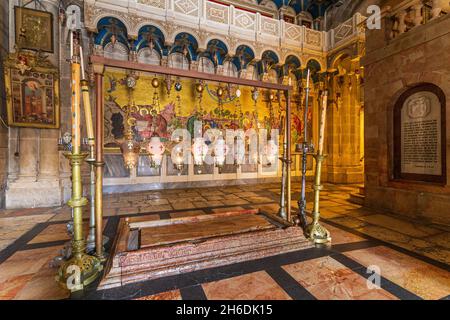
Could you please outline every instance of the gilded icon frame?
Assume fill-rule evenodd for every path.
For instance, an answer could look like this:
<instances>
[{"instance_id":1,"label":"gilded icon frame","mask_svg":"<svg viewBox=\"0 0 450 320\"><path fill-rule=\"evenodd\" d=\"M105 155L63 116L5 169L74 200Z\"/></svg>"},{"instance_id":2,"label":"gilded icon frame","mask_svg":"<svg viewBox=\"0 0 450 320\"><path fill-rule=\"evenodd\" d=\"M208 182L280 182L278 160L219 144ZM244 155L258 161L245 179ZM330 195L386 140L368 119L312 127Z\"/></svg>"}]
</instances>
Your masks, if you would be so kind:
<instances>
[{"instance_id":1,"label":"gilded icon frame","mask_svg":"<svg viewBox=\"0 0 450 320\"><path fill-rule=\"evenodd\" d=\"M50 64L46 58L41 54L25 52L17 52L9 55L4 63L4 73L8 126L57 129L60 127L60 107L59 76L57 68Z\"/></svg>"}]
</instances>

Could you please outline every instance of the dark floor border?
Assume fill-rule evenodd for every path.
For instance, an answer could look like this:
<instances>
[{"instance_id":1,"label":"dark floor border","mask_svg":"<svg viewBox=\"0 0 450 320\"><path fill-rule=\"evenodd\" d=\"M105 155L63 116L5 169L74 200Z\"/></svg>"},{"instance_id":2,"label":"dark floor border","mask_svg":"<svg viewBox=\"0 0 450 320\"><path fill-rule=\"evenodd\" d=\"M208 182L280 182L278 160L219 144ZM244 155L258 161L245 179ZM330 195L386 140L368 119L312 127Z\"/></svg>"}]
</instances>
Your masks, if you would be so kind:
<instances>
[{"instance_id":1,"label":"dark floor border","mask_svg":"<svg viewBox=\"0 0 450 320\"><path fill-rule=\"evenodd\" d=\"M316 298L287 272L281 267L274 268L265 270L276 283L294 300L316 300Z\"/></svg>"},{"instance_id":2,"label":"dark floor border","mask_svg":"<svg viewBox=\"0 0 450 320\"><path fill-rule=\"evenodd\" d=\"M43 223L38 223L33 227L1 251L0 252L0 264L4 262L11 256L16 252L22 249L27 243L33 239L49 225L45 222Z\"/></svg>"},{"instance_id":3,"label":"dark floor border","mask_svg":"<svg viewBox=\"0 0 450 320\"><path fill-rule=\"evenodd\" d=\"M182 300L207 300L207 297L201 285L201 284L197 285L183 288L180 289L180 293L182 298Z\"/></svg>"}]
</instances>

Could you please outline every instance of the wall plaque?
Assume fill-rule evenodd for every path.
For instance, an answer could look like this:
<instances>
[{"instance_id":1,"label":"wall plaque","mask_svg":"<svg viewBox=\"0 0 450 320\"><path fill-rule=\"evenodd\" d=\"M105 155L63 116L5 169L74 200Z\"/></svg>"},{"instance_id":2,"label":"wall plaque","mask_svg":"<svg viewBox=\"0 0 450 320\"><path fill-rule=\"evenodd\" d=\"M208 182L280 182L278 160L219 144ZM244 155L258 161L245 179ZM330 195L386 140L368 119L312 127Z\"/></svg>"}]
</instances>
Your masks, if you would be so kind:
<instances>
[{"instance_id":1,"label":"wall plaque","mask_svg":"<svg viewBox=\"0 0 450 320\"><path fill-rule=\"evenodd\" d=\"M394 174L396 179L403 179L429 182L446 183L446 176L445 109L446 107L445 96L441 89L431 84L423 84L410 89L401 96L397 102L394 111Z\"/></svg>"}]
</instances>

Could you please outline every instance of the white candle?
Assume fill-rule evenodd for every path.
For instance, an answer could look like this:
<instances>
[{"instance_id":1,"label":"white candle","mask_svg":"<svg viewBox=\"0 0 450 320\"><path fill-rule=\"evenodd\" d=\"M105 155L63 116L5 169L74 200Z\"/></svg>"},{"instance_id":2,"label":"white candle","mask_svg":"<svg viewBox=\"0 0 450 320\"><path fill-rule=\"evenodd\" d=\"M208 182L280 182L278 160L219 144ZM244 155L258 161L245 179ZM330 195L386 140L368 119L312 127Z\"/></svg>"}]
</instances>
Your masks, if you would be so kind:
<instances>
[{"instance_id":1,"label":"white candle","mask_svg":"<svg viewBox=\"0 0 450 320\"><path fill-rule=\"evenodd\" d=\"M323 154L324 137L325 131L326 116L327 102L327 91L325 90L322 95L322 104L320 121L319 128L319 141L318 154L321 155Z\"/></svg>"},{"instance_id":2,"label":"white candle","mask_svg":"<svg viewBox=\"0 0 450 320\"><path fill-rule=\"evenodd\" d=\"M308 69L307 72L307 79L306 88L309 88L310 76L310 69Z\"/></svg>"},{"instance_id":3,"label":"white candle","mask_svg":"<svg viewBox=\"0 0 450 320\"><path fill-rule=\"evenodd\" d=\"M73 31L70 31L70 59L74 58L73 57Z\"/></svg>"},{"instance_id":4,"label":"white candle","mask_svg":"<svg viewBox=\"0 0 450 320\"><path fill-rule=\"evenodd\" d=\"M83 54L82 47L80 44L79 49L80 55L81 71L81 79L84 80L85 80L85 72L84 65Z\"/></svg>"}]
</instances>

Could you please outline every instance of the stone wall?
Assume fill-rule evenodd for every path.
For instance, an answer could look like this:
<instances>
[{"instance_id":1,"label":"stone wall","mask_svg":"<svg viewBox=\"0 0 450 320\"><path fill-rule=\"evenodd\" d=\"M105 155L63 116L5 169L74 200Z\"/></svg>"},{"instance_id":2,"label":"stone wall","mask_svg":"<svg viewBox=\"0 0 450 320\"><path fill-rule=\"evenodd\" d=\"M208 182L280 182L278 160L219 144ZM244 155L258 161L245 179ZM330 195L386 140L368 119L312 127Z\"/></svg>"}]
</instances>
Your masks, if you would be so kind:
<instances>
[{"instance_id":1,"label":"stone wall","mask_svg":"<svg viewBox=\"0 0 450 320\"><path fill-rule=\"evenodd\" d=\"M67 46L60 46L61 30L59 20L59 2L55 0L43 0L42 3L47 11L52 12L53 16L54 53L48 55L49 60L60 69L60 80L61 129L44 129L9 127L9 149L7 153L8 166L1 166L8 169L7 186L5 194L5 208L23 208L53 206L59 206L70 197L70 167L67 160L57 151L58 138L61 132L70 131L70 92L69 88L70 72L66 59L68 50ZM4 2L0 6L9 7L9 19L13 19L13 6L18 4L13 0ZM13 24L9 24L10 37L10 53L15 42ZM5 140L8 144L8 139L1 139L0 148ZM2 17L8 17L8 14L2 14ZM30 3L31 8L35 7Z\"/></svg>"},{"instance_id":2,"label":"stone wall","mask_svg":"<svg viewBox=\"0 0 450 320\"><path fill-rule=\"evenodd\" d=\"M366 205L389 210L399 214L421 218L427 221L446 224L450 224L450 185L448 181L445 185L435 185L428 183L397 181L393 180L393 109L397 98L411 86L423 82L435 84L443 90L446 96L447 177L450 176L450 35L450 15L446 15L419 26L397 37L393 40L388 40L389 19L382 19L382 30L370 30L366 36L366 55L363 61L365 68L365 161Z\"/></svg>"},{"instance_id":3,"label":"stone wall","mask_svg":"<svg viewBox=\"0 0 450 320\"><path fill-rule=\"evenodd\" d=\"M0 116L2 119L0 125L0 208L4 208L7 175L8 159L8 129L5 124L6 120L6 100L4 84L4 74L3 65L0 63ZM8 2L2 1L0 4L0 17L3 17L0 21L0 62L4 59L9 50L9 27L8 29L9 20L8 16L9 12Z\"/></svg>"}]
</instances>

